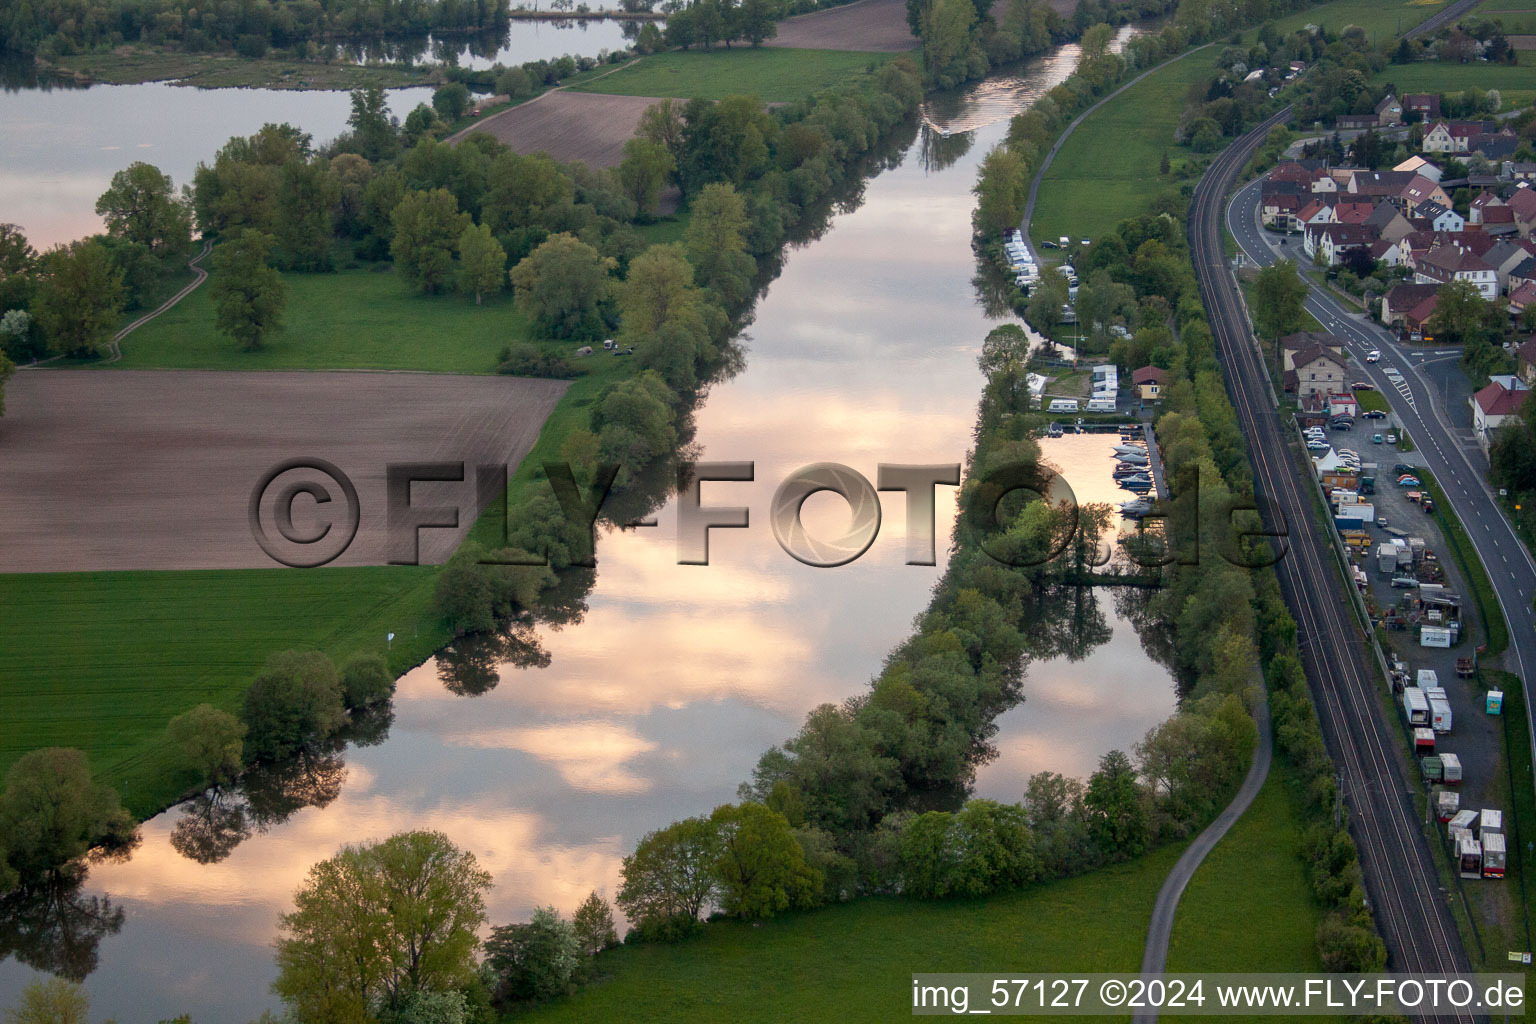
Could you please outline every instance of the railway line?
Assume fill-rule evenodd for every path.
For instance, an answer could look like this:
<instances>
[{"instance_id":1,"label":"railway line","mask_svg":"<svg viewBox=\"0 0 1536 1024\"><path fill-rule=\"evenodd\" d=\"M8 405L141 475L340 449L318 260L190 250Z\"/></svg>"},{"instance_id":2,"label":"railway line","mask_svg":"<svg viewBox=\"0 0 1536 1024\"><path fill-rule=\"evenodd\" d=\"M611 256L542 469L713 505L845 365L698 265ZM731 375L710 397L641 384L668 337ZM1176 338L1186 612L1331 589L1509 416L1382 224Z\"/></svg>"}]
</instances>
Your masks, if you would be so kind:
<instances>
[{"instance_id":1,"label":"railway line","mask_svg":"<svg viewBox=\"0 0 1536 1024\"><path fill-rule=\"evenodd\" d=\"M1395 736L1378 700L1375 677L1365 658L1365 645L1344 594L1328 547L1314 525L1313 499L1299 475L1281 418L1270 398L1269 386L1234 279L1226 267L1221 231L1225 195L1271 128L1289 118L1287 107L1223 150L1201 178L1191 203L1188 232L1200 293L1209 315L1228 389L1249 444L1257 500L1269 529L1285 533L1289 550L1276 566L1282 592L1297 622L1302 659L1329 749L1342 772L1342 787L1371 903L1388 948L1390 969L1401 972L1460 973L1471 968L1448 910L1412 800L1413 787L1400 770ZM1457 1020L1478 1020L1467 1013Z\"/></svg>"}]
</instances>

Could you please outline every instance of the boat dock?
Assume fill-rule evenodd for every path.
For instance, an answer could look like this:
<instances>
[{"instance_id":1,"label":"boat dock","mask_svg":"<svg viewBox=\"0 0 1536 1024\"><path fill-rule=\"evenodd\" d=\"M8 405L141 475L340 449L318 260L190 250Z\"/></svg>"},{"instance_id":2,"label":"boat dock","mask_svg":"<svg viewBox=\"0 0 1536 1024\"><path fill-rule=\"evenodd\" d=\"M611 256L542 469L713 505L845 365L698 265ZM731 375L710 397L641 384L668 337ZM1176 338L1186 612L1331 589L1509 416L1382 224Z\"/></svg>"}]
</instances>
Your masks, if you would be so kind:
<instances>
[{"instance_id":1,"label":"boat dock","mask_svg":"<svg viewBox=\"0 0 1536 1024\"><path fill-rule=\"evenodd\" d=\"M1146 442L1149 461L1150 474L1153 480L1155 494L1159 500L1167 500L1169 496L1165 472L1156 441L1153 425L1149 422L1142 425L1144 437Z\"/></svg>"}]
</instances>

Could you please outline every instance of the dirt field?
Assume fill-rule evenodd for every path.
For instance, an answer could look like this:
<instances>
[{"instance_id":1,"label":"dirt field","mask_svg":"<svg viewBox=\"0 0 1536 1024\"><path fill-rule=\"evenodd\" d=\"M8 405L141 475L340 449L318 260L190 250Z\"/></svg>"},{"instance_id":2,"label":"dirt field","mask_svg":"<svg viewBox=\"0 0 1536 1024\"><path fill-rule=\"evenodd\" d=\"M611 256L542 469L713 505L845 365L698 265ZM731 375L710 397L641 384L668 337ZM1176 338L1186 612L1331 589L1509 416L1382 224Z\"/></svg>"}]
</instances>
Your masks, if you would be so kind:
<instances>
[{"instance_id":1,"label":"dirt field","mask_svg":"<svg viewBox=\"0 0 1536 1024\"><path fill-rule=\"evenodd\" d=\"M6 413L0 431L0 572L278 567L254 538L248 506L262 476L283 460L318 457L338 467L355 485L360 520L355 539L333 565L382 565L398 556L386 538L385 467L389 463L463 460L467 482L415 484L412 506L458 506L460 528L421 530L421 562L441 562L455 549L476 515L474 465L500 463L516 467L567 385L561 382L505 377L350 372L42 371L19 372L8 387ZM261 523L283 563L318 559L346 533L345 515L322 515L344 507L342 487L313 472L290 471L275 478L260 506ZM302 494L292 501L292 535L313 536L334 518L327 538L306 547L282 540L276 510L281 494L304 481L320 482L334 501L323 507ZM395 529L396 544L411 531Z\"/></svg>"},{"instance_id":2,"label":"dirt field","mask_svg":"<svg viewBox=\"0 0 1536 1024\"><path fill-rule=\"evenodd\" d=\"M559 90L491 116L471 129L487 132L519 153L545 152L559 161L582 161L594 167L613 167L621 163L623 144L634 135L642 112L660 100L650 97L608 95Z\"/></svg>"},{"instance_id":3,"label":"dirt field","mask_svg":"<svg viewBox=\"0 0 1536 1024\"><path fill-rule=\"evenodd\" d=\"M778 24L777 36L765 45L794 48L829 49L874 52L900 52L916 48L920 41L911 34L906 22L905 0L858 0L855 3L788 18Z\"/></svg>"}]
</instances>

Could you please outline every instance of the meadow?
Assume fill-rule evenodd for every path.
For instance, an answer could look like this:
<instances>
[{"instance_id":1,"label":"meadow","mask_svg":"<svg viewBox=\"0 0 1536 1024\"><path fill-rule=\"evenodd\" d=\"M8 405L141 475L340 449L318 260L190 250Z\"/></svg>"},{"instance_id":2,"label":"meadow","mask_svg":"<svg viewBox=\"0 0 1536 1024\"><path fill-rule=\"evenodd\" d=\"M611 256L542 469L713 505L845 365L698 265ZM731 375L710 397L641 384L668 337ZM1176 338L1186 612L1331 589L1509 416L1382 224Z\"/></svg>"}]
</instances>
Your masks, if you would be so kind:
<instances>
[{"instance_id":1,"label":"meadow","mask_svg":"<svg viewBox=\"0 0 1536 1024\"><path fill-rule=\"evenodd\" d=\"M845 51L739 46L729 49L675 51L652 55L610 74L569 86L576 91L640 96L719 99L736 94L755 95L765 102L795 102L864 74L892 56L888 54Z\"/></svg>"}]
</instances>

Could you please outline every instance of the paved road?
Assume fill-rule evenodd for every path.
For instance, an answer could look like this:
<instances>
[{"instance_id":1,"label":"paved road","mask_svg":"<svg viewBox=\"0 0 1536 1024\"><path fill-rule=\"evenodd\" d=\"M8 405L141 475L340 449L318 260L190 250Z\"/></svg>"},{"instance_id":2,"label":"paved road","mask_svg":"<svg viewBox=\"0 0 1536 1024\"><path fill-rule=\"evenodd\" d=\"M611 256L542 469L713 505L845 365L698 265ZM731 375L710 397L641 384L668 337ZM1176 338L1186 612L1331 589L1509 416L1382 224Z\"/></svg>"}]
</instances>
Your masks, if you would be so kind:
<instances>
[{"instance_id":1,"label":"paved road","mask_svg":"<svg viewBox=\"0 0 1536 1024\"><path fill-rule=\"evenodd\" d=\"M1404 778L1394 730L1378 704L1377 683L1353 610L1337 582L1337 558L1328 539L1314 527L1311 482L1303 478L1294 429L1285 425L1273 403L1266 373L1226 260L1220 230L1227 191L1270 129L1291 114L1287 107L1220 153L1200 181L1191 204L1188 232L1201 295L1210 317L1228 389L1249 445L1258 503L1270 528L1286 534L1284 555L1275 566L1283 595L1297 623L1299 648L1327 744L1341 772L1342 788L1367 887L1393 971L1448 973L1468 970L1468 961L1448 910L1411 798L1417 783Z\"/></svg>"},{"instance_id":2,"label":"paved road","mask_svg":"<svg viewBox=\"0 0 1536 1024\"><path fill-rule=\"evenodd\" d=\"M1405 38L1412 38L1422 34L1434 32L1444 25L1453 21L1479 5L1482 0L1456 0L1458 1L1403 34Z\"/></svg>"},{"instance_id":3,"label":"paved road","mask_svg":"<svg viewBox=\"0 0 1536 1024\"><path fill-rule=\"evenodd\" d=\"M1457 349L1418 349L1399 344L1392 333L1366 319L1363 313L1350 311L1310 280L1306 307L1328 331L1343 338L1355 370L1391 400L1395 416L1415 442L1416 451L1400 460L1428 466L1470 537L1476 553L1486 567L1500 610L1508 624L1511 643L1505 662L1521 679L1528 708L1534 706L1531 668L1536 667L1536 632L1531 611L1536 594L1536 563L1508 521L1487 478L1488 462L1472 436L1469 414L1446 405L1448 397L1466 393L1446 379L1456 374ZM1261 180L1254 180L1237 191L1225 214L1228 227L1247 257L1266 266L1279 258L1271 235L1258 225ZM1383 353L1379 363L1366 363L1366 354L1373 349ZM1285 253L1288 258L1306 259L1298 244ZM1527 716L1527 726L1536 745L1536 716ZM1532 766L1515 765L1517 772L1536 771Z\"/></svg>"}]
</instances>

